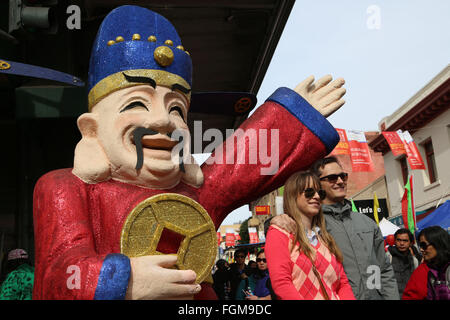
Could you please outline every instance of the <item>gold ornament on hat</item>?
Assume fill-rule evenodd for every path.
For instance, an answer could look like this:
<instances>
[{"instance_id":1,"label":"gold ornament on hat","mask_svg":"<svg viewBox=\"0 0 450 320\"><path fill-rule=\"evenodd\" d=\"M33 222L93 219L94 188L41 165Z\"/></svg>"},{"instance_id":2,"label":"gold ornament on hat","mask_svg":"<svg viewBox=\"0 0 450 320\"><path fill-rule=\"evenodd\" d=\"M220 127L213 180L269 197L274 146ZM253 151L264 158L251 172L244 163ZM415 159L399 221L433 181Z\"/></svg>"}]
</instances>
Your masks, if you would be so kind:
<instances>
[{"instance_id":1,"label":"gold ornament on hat","mask_svg":"<svg viewBox=\"0 0 450 320\"><path fill-rule=\"evenodd\" d=\"M156 38L154 35L152 35L148 37L148 41L152 42L156 42L157 39Z\"/></svg>"},{"instance_id":2,"label":"gold ornament on hat","mask_svg":"<svg viewBox=\"0 0 450 320\"><path fill-rule=\"evenodd\" d=\"M157 250L159 242L164 240L164 234L175 233L182 239L176 252L177 258L176 268L183 270L192 270L196 272L197 276L196 282L211 281L210 276L217 252L217 236L214 224L205 209L198 203L192 199L179 194L167 193L151 197L143 201L132 210L124 224L121 235L121 253L131 257L136 257L148 255L160 255L165 254Z\"/></svg>"},{"instance_id":3,"label":"gold ornament on hat","mask_svg":"<svg viewBox=\"0 0 450 320\"><path fill-rule=\"evenodd\" d=\"M111 41L108 41L107 45L110 46L116 43L114 40L109 40Z\"/></svg>"},{"instance_id":4,"label":"gold ornament on hat","mask_svg":"<svg viewBox=\"0 0 450 320\"><path fill-rule=\"evenodd\" d=\"M141 40L141 36L138 34L134 34L133 33L132 40Z\"/></svg>"},{"instance_id":5,"label":"gold ornament on hat","mask_svg":"<svg viewBox=\"0 0 450 320\"><path fill-rule=\"evenodd\" d=\"M119 37L116 37L115 42L117 43L125 41L123 40L125 39L121 36L117 36Z\"/></svg>"},{"instance_id":6,"label":"gold ornament on hat","mask_svg":"<svg viewBox=\"0 0 450 320\"><path fill-rule=\"evenodd\" d=\"M171 40L166 40L165 43L166 45L173 46L173 41Z\"/></svg>"},{"instance_id":7,"label":"gold ornament on hat","mask_svg":"<svg viewBox=\"0 0 450 320\"><path fill-rule=\"evenodd\" d=\"M0 61L0 70L7 70L11 68L11 66L8 62L1 60Z\"/></svg>"},{"instance_id":8,"label":"gold ornament on hat","mask_svg":"<svg viewBox=\"0 0 450 320\"><path fill-rule=\"evenodd\" d=\"M166 46L161 46L157 48L156 48L154 52L154 58L158 64L164 67L171 65L174 59L174 54L172 50Z\"/></svg>"}]
</instances>

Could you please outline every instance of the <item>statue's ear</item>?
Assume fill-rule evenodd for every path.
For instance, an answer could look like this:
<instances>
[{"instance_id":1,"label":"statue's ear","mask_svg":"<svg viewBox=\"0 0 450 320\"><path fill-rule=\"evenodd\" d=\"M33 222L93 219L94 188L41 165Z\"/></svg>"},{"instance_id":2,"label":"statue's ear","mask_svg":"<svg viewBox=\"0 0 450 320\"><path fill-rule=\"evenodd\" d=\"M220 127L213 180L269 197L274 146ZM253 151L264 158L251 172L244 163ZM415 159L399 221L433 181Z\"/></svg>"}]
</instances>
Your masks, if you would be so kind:
<instances>
[{"instance_id":1,"label":"statue's ear","mask_svg":"<svg viewBox=\"0 0 450 320\"><path fill-rule=\"evenodd\" d=\"M82 136L81 140L77 145L75 149L74 166L72 173L87 183L97 183L109 179L111 174L110 171L110 164L102 146L99 141L97 134L98 124L97 114L91 113L84 113L77 119L77 124Z\"/></svg>"}]
</instances>

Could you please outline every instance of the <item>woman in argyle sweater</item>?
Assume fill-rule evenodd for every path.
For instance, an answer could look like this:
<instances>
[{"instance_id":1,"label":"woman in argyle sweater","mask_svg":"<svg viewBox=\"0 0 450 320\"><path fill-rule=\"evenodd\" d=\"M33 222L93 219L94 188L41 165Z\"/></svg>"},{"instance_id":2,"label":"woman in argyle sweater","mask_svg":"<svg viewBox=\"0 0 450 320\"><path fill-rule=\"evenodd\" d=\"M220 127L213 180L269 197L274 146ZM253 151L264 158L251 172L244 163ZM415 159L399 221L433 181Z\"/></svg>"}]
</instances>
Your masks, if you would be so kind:
<instances>
[{"instance_id":1,"label":"woman in argyle sweater","mask_svg":"<svg viewBox=\"0 0 450 320\"><path fill-rule=\"evenodd\" d=\"M284 189L284 211L296 221L297 227L296 236L274 225L269 228L266 241L266 254L269 272L273 288L278 298L286 300L355 300L352 290L342 266L342 255L333 238L326 230L325 223L321 208L321 202L325 197L325 193L320 187L320 180L311 173L303 171L293 174L286 182Z\"/></svg>"}]
</instances>

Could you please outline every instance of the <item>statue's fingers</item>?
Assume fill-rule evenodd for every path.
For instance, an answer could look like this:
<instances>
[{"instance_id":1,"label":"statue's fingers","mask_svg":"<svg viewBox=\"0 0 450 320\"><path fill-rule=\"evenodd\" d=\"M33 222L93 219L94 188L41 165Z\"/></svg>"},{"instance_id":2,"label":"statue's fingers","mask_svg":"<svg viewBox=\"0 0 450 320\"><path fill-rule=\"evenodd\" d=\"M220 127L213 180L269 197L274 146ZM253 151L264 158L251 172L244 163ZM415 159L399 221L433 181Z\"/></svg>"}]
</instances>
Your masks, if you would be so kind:
<instances>
[{"instance_id":1,"label":"statue's fingers","mask_svg":"<svg viewBox=\"0 0 450 320\"><path fill-rule=\"evenodd\" d=\"M314 95L319 99L325 96L331 92L337 89L342 87L345 83L345 81L343 78L339 78L337 79L336 79L319 89L314 92Z\"/></svg>"},{"instance_id":2,"label":"statue's fingers","mask_svg":"<svg viewBox=\"0 0 450 320\"><path fill-rule=\"evenodd\" d=\"M311 85L314 81L314 77L315 76L311 75L297 85L294 89L297 93L301 92L305 92Z\"/></svg>"},{"instance_id":3,"label":"statue's fingers","mask_svg":"<svg viewBox=\"0 0 450 320\"><path fill-rule=\"evenodd\" d=\"M162 270L161 271L161 278L163 277L165 278L167 282L171 283L186 284L192 284L195 282L196 278L196 273L192 270L186 270L168 269L164 269Z\"/></svg>"},{"instance_id":4,"label":"statue's fingers","mask_svg":"<svg viewBox=\"0 0 450 320\"><path fill-rule=\"evenodd\" d=\"M312 85L311 90L313 92L315 92L323 87L332 81L332 76L330 75L326 75L318 80Z\"/></svg>"},{"instance_id":5,"label":"statue's fingers","mask_svg":"<svg viewBox=\"0 0 450 320\"><path fill-rule=\"evenodd\" d=\"M164 268L170 268L177 263L177 255L152 255L150 256L145 256L148 257L148 262L152 262L157 265Z\"/></svg>"},{"instance_id":6,"label":"statue's fingers","mask_svg":"<svg viewBox=\"0 0 450 320\"><path fill-rule=\"evenodd\" d=\"M323 113L322 113L326 118L335 112L345 104L345 100L341 99L330 104L323 108Z\"/></svg>"},{"instance_id":7,"label":"statue's fingers","mask_svg":"<svg viewBox=\"0 0 450 320\"><path fill-rule=\"evenodd\" d=\"M321 99L319 101L322 106L326 106L342 98L342 96L346 93L346 89L344 88L340 88L334 90L325 96Z\"/></svg>"},{"instance_id":8,"label":"statue's fingers","mask_svg":"<svg viewBox=\"0 0 450 320\"><path fill-rule=\"evenodd\" d=\"M187 297L191 297L201 291L201 285L199 284L183 284L169 283L162 288L162 294L161 296L165 298L163 299L168 299L167 297L171 297L169 299L190 299Z\"/></svg>"}]
</instances>

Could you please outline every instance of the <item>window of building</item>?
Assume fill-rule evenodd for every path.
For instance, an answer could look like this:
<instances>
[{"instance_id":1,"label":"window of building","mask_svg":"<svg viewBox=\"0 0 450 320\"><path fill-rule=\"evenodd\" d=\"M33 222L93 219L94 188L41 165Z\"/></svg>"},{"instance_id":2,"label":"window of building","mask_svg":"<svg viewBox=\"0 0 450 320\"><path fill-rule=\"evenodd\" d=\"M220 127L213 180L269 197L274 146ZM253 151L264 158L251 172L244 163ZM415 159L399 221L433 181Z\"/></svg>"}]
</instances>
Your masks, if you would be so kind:
<instances>
[{"instance_id":1,"label":"window of building","mask_svg":"<svg viewBox=\"0 0 450 320\"><path fill-rule=\"evenodd\" d=\"M403 183L405 186L408 180L408 168L407 161L406 157L403 157L398 160L399 162L402 175L403 181Z\"/></svg>"},{"instance_id":2,"label":"window of building","mask_svg":"<svg viewBox=\"0 0 450 320\"><path fill-rule=\"evenodd\" d=\"M427 163L428 172L430 183L434 183L437 179L437 171L433 146L431 140L427 141L423 145L425 151L425 155Z\"/></svg>"}]
</instances>

